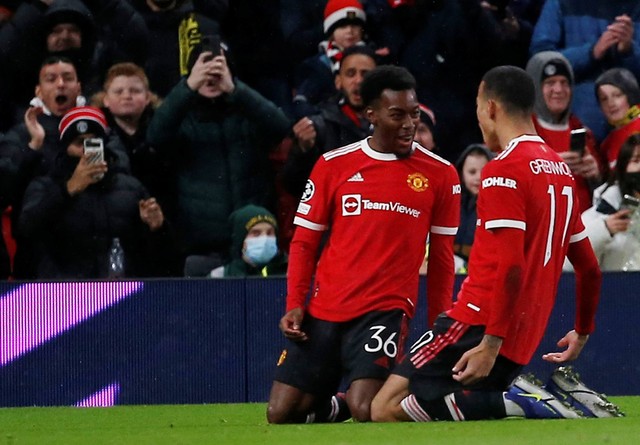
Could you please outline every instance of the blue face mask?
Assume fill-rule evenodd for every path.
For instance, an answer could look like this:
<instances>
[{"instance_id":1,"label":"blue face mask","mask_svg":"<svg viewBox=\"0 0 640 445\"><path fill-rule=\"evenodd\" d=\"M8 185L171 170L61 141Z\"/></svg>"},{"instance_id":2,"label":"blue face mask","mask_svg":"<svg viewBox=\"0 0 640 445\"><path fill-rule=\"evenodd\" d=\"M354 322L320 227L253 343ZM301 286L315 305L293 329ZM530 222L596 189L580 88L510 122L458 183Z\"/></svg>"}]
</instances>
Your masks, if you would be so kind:
<instances>
[{"instance_id":1,"label":"blue face mask","mask_svg":"<svg viewBox=\"0 0 640 445\"><path fill-rule=\"evenodd\" d=\"M252 264L257 266L261 266L266 264L274 258L277 253L278 249L275 236L271 236L263 235L264 236L246 238L245 241L246 248L244 249L243 253Z\"/></svg>"}]
</instances>

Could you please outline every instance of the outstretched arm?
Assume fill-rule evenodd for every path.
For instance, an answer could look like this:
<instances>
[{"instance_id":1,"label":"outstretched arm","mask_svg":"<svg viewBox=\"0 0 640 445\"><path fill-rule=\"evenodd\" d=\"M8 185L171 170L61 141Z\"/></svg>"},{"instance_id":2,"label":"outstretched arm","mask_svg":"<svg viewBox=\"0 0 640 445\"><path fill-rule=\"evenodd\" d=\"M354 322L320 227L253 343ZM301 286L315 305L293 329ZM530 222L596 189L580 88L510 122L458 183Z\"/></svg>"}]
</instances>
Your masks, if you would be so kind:
<instances>
[{"instance_id":1,"label":"outstretched arm","mask_svg":"<svg viewBox=\"0 0 640 445\"><path fill-rule=\"evenodd\" d=\"M584 237L579 241L571 243L567 255L575 270L576 276L577 300L575 328L564 336L557 344L559 348L566 348L562 351L544 354L543 359L550 362L561 363L574 360L578 357L587 341L590 333L595 329L595 316L600 294L602 275L588 238Z\"/></svg>"}]
</instances>

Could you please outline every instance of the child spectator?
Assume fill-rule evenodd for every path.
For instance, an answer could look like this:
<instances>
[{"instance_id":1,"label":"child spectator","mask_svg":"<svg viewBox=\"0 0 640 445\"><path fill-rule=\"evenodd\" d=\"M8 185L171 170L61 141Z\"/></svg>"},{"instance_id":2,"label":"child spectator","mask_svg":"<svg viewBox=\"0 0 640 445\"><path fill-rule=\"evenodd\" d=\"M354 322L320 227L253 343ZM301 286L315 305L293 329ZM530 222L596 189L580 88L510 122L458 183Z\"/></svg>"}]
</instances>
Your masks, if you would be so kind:
<instances>
[{"instance_id":1,"label":"child spectator","mask_svg":"<svg viewBox=\"0 0 640 445\"><path fill-rule=\"evenodd\" d=\"M462 153L456 163L456 167L460 178L461 188L461 201L460 224L455 238L454 247L454 253L456 256L457 273L466 272L466 267L472 248L477 221L476 205L481 183L480 182L482 168L495 156L484 144L470 144Z\"/></svg>"},{"instance_id":2,"label":"child spectator","mask_svg":"<svg viewBox=\"0 0 640 445\"><path fill-rule=\"evenodd\" d=\"M172 170L169 160L162 156L156 148L147 142L146 135L149 124L157 107L161 104L158 96L150 91L149 81L144 70L140 66L127 62L113 65L107 72L103 90L92 98L93 105L101 107L107 119L109 127L120 139L130 160L132 173L160 203L166 211L167 207L173 208L175 198L172 185Z\"/></svg>"},{"instance_id":3,"label":"child spectator","mask_svg":"<svg viewBox=\"0 0 640 445\"><path fill-rule=\"evenodd\" d=\"M631 71L623 68L612 68L598 77L595 83L595 91L601 110L607 121L613 128L601 144L601 153L608 163L610 168L614 169L622 144L634 133L640 131L640 89L636 78Z\"/></svg>"}]
</instances>

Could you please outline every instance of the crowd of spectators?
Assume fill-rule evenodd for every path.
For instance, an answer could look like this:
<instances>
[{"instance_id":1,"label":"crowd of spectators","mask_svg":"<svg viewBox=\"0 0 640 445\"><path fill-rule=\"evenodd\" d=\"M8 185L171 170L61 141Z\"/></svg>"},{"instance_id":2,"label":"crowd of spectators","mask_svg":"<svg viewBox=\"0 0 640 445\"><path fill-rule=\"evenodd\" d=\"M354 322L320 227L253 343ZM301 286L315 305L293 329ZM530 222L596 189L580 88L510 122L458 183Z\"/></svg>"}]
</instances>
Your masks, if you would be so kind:
<instances>
[{"instance_id":1,"label":"crowd of spectators","mask_svg":"<svg viewBox=\"0 0 640 445\"><path fill-rule=\"evenodd\" d=\"M236 212L250 205L275 218L280 255L285 263L294 210L315 160L326 151L363 139L370 134L358 89L364 75L379 64L405 66L416 77L421 120L415 140L452 163L482 142L475 115L477 86L486 69L506 63L526 68L538 87L534 121L537 131L567 162L578 181L581 209L598 208L605 184L626 183L615 167L622 147L640 124L640 31L640 8L635 0L523 0L179 0L0 0L0 206L3 230L0 239L0 279L73 279L106 277L106 258L112 238L121 239L129 265L126 276L209 276L214 268L228 276L228 265L238 261ZM104 116L104 134L90 135L70 142L78 144L91 135L105 141L105 179L85 182L81 190L71 189L88 161L60 137L65 116L91 104ZM461 232L459 256L465 260L473 239L471 226ZM583 150L571 150L571 130L587 129ZM473 219L475 198L471 189L466 204L464 227ZM83 266L71 263L90 257ZM205 36L217 46L203 45ZM87 131L75 127L78 138ZM60 249L70 251L60 260ZM618 233L607 224L611 237Z\"/></svg>"}]
</instances>

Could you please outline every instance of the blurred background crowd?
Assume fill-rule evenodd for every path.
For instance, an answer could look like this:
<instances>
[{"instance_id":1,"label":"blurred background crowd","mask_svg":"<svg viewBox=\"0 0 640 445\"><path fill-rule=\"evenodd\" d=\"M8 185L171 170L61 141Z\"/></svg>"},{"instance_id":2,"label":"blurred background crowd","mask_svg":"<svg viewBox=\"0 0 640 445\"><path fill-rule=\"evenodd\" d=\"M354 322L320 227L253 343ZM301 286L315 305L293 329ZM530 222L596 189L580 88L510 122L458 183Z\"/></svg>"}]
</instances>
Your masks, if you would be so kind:
<instances>
[{"instance_id":1,"label":"blurred background crowd","mask_svg":"<svg viewBox=\"0 0 640 445\"><path fill-rule=\"evenodd\" d=\"M365 74L379 64L403 65L417 78L421 115L414 140L457 166L463 190L461 220L455 248L457 270L463 274L473 241L475 206L482 167L494 157L483 145L475 114L477 88L483 74L493 66L509 64L525 68L538 87L534 121L539 134L563 157L575 176L583 218L603 270L640 270L640 231L635 210L640 196L640 49L640 3L632 0L91 0L0 0L0 209L3 215L0 242L0 278L17 280L152 277L184 277L267 276L285 273L293 216L311 169L321 153L366 138L372 129L364 116L358 88ZM100 156L91 156L87 147L98 142Z\"/></svg>"}]
</instances>

